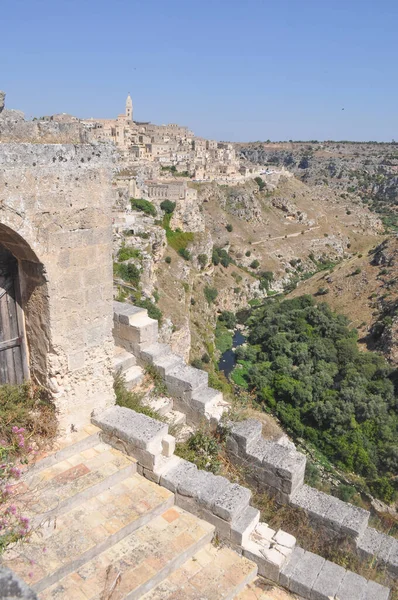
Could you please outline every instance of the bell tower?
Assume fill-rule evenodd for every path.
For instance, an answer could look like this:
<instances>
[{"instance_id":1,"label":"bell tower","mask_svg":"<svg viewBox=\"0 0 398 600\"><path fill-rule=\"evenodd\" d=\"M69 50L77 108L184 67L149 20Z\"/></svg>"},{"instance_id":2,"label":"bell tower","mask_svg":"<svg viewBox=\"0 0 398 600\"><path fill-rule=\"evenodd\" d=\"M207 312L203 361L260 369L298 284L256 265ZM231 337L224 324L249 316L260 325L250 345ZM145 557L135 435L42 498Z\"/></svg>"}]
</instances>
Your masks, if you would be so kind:
<instances>
[{"instance_id":1,"label":"bell tower","mask_svg":"<svg viewBox=\"0 0 398 600\"><path fill-rule=\"evenodd\" d=\"M126 109L125 113L128 120L131 121L133 120L133 108L132 99L129 93L128 96L126 100Z\"/></svg>"}]
</instances>

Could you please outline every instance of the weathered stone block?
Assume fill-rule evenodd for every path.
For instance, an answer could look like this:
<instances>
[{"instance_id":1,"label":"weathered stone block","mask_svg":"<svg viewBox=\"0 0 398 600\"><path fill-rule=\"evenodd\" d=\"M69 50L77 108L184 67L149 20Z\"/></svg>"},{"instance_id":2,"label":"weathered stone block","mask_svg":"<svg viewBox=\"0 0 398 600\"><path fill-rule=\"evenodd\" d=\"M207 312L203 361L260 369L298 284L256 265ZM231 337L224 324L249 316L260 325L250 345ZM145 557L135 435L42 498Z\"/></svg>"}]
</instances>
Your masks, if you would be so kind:
<instances>
[{"instance_id":1,"label":"weathered stone block","mask_svg":"<svg viewBox=\"0 0 398 600\"><path fill-rule=\"evenodd\" d=\"M252 506L248 506L231 524L231 541L236 544L241 546L248 542L250 534L251 534L258 523L260 518L260 511Z\"/></svg>"},{"instance_id":2,"label":"weathered stone block","mask_svg":"<svg viewBox=\"0 0 398 600\"><path fill-rule=\"evenodd\" d=\"M299 565L305 554L305 550L297 546L296 546L291 555L289 559L284 565L281 570L280 574L279 583L283 586L289 589L291 576L292 576L295 570Z\"/></svg>"},{"instance_id":3,"label":"weathered stone block","mask_svg":"<svg viewBox=\"0 0 398 600\"><path fill-rule=\"evenodd\" d=\"M367 586L367 580L364 578L350 571L346 571L346 573L337 591L336 595L339 600L363 600L366 592Z\"/></svg>"},{"instance_id":4,"label":"weathered stone block","mask_svg":"<svg viewBox=\"0 0 398 600\"><path fill-rule=\"evenodd\" d=\"M197 472L197 466L185 460L181 460L176 466L165 473L161 476L160 484L170 490L171 492L176 493L180 482L185 480L192 476L192 474Z\"/></svg>"},{"instance_id":5,"label":"weathered stone block","mask_svg":"<svg viewBox=\"0 0 398 600\"><path fill-rule=\"evenodd\" d=\"M341 526L341 531L350 535L354 537L360 537L365 531L368 525L370 514L369 512L359 507L351 505L347 503L350 508L349 512L344 519Z\"/></svg>"},{"instance_id":6,"label":"weathered stone block","mask_svg":"<svg viewBox=\"0 0 398 600\"><path fill-rule=\"evenodd\" d=\"M312 600L330 600L330 597L334 599L338 589L346 573L345 569L329 561L325 561L313 586L309 597Z\"/></svg>"},{"instance_id":7,"label":"weathered stone block","mask_svg":"<svg viewBox=\"0 0 398 600\"><path fill-rule=\"evenodd\" d=\"M332 497L309 486L303 485L292 497L290 500L291 504L296 507L305 510L309 516L318 521L322 521L332 502Z\"/></svg>"},{"instance_id":8,"label":"weathered stone block","mask_svg":"<svg viewBox=\"0 0 398 600\"><path fill-rule=\"evenodd\" d=\"M185 399L190 399L193 393L201 388L208 386L208 373L204 371L183 364L177 366L167 373L165 379L168 390L170 394Z\"/></svg>"},{"instance_id":9,"label":"weathered stone block","mask_svg":"<svg viewBox=\"0 0 398 600\"><path fill-rule=\"evenodd\" d=\"M350 505L335 497L331 497L331 502L325 513L324 517L324 521L325 525L334 531L338 532L341 528L342 523L349 513L350 511Z\"/></svg>"},{"instance_id":10,"label":"weathered stone block","mask_svg":"<svg viewBox=\"0 0 398 600\"><path fill-rule=\"evenodd\" d=\"M255 443L261 436L262 432L262 426L261 422L255 419L248 419L234 424L231 430L231 436L237 441L240 451L245 454L248 446Z\"/></svg>"},{"instance_id":11,"label":"weathered stone block","mask_svg":"<svg viewBox=\"0 0 398 600\"><path fill-rule=\"evenodd\" d=\"M359 553L362 558L367 559L377 556L380 549L384 540L384 535L376 530L372 528L368 527L365 531L362 536L357 539L356 544Z\"/></svg>"},{"instance_id":12,"label":"weathered stone block","mask_svg":"<svg viewBox=\"0 0 398 600\"><path fill-rule=\"evenodd\" d=\"M373 581L368 581L367 586L363 600L389 600L390 596L390 589L377 583Z\"/></svg>"},{"instance_id":13,"label":"weathered stone block","mask_svg":"<svg viewBox=\"0 0 398 600\"><path fill-rule=\"evenodd\" d=\"M215 499L213 506L213 510L214 514L225 520L230 522L235 518L249 505L252 493L248 488L243 487L238 484L230 484L222 494Z\"/></svg>"},{"instance_id":14,"label":"weathered stone block","mask_svg":"<svg viewBox=\"0 0 398 600\"><path fill-rule=\"evenodd\" d=\"M125 407L114 406L97 417L92 418L92 422L109 435L114 436L137 447L138 448L156 453L160 453L162 449L162 440L168 433L168 425L142 414L137 413Z\"/></svg>"},{"instance_id":15,"label":"weathered stone block","mask_svg":"<svg viewBox=\"0 0 398 600\"><path fill-rule=\"evenodd\" d=\"M218 535L222 538L229 541L231 536L231 524L228 522L215 515L209 510L203 506L199 505L195 498L181 495L177 493L175 497L175 501L176 505L183 509L212 524L215 528Z\"/></svg>"},{"instance_id":16,"label":"weathered stone block","mask_svg":"<svg viewBox=\"0 0 398 600\"><path fill-rule=\"evenodd\" d=\"M173 455L175 450L176 441L174 437L168 434L162 440L162 452L163 456L169 457Z\"/></svg>"},{"instance_id":17,"label":"weathered stone block","mask_svg":"<svg viewBox=\"0 0 398 600\"><path fill-rule=\"evenodd\" d=\"M296 538L292 535L280 529L279 529L277 533L273 536L273 541L279 545L284 546L290 549L294 549L296 542Z\"/></svg>"},{"instance_id":18,"label":"weathered stone block","mask_svg":"<svg viewBox=\"0 0 398 600\"><path fill-rule=\"evenodd\" d=\"M394 540L388 558L387 565L388 571L394 575L394 576L398 576L398 540L394 538Z\"/></svg>"},{"instance_id":19,"label":"weathered stone block","mask_svg":"<svg viewBox=\"0 0 398 600\"><path fill-rule=\"evenodd\" d=\"M317 555L310 552L305 552L305 553L301 560L296 567L290 577L289 590L306 598L310 598L311 591L320 572L325 562L325 559Z\"/></svg>"}]
</instances>

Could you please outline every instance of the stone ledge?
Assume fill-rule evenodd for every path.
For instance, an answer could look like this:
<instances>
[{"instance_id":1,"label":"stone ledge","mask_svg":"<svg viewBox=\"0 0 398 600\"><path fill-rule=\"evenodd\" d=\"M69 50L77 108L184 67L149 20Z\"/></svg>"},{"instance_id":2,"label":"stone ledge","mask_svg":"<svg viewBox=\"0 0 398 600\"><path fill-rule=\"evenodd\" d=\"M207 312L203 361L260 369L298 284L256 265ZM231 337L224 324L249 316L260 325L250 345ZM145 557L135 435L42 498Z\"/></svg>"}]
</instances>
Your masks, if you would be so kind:
<instances>
[{"instance_id":1,"label":"stone ledge","mask_svg":"<svg viewBox=\"0 0 398 600\"><path fill-rule=\"evenodd\" d=\"M161 453L162 449L162 440L168 433L168 425L144 415L123 407L115 406L98 416L93 418L92 422L99 427L108 435L116 437L125 442L134 445L139 449Z\"/></svg>"}]
</instances>

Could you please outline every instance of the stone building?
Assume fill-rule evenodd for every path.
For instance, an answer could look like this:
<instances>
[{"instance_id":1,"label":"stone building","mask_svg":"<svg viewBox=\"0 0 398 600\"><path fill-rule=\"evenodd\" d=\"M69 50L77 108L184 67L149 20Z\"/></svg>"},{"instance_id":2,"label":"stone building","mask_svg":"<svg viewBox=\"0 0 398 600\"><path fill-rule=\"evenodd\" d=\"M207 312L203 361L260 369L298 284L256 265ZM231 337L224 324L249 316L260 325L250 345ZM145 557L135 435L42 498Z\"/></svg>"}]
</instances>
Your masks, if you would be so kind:
<instances>
[{"instance_id":1,"label":"stone building","mask_svg":"<svg viewBox=\"0 0 398 600\"><path fill-rule=\"evenodd\" d=\"M99 412L114 401L111 359L113 350L112 329L112 241L111 225L113 148L106 144L88 144L79 124L25 122L21 112L4 110L0 98L0 371L0 383L16 383L28 378L48 388L59 412L59 422L65 432L89 422L91 413Z\"/></svg>"}]
</instances>

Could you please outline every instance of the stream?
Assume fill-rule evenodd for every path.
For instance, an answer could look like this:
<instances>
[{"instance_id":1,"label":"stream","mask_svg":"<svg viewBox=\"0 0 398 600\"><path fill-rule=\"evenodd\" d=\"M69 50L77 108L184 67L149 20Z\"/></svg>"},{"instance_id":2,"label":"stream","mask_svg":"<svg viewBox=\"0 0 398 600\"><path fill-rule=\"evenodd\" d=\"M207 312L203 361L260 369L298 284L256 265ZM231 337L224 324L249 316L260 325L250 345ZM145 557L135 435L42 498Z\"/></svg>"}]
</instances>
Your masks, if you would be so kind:
<instances>
[{"instance_id":1,"label":"stream","mask_svg":"<svg viewBox=\"0 0 398 600\"><path fill-rule=\"evenodd\" d=\"M227 379L234 368L236 363L236 355L233 349L238 347L245 343L246 339L244 335L239 330L235 330L233 337L233 347L222 354L218 366L219 370L223 372Z\"/></svg>"}]
</instances>

